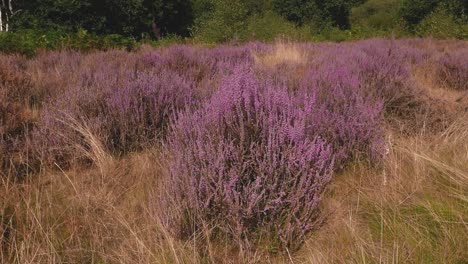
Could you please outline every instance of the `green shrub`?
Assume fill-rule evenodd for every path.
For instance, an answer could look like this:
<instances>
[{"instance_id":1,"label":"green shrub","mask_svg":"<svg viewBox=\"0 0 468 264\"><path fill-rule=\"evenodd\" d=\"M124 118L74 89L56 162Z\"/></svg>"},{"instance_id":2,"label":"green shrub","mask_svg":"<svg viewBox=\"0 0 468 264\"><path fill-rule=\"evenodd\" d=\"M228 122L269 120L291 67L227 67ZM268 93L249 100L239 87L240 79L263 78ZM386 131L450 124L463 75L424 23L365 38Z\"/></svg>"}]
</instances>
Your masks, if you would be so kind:
<instances>
[{"instance_id":1,"label":"green shrub","mask_svg":"<svg viewBox=\"0 0 468 264\"><path fill-rule=\"evenodd\" d=\"M400 1L396 0L370 0L359 6L352 9L350 19L352 27L356 27L357 26L374 30L383 30L387 31L395 27L398 23L398 10Z\"/></svg>"},{"instance_id":2,"label":"green shrub","mask_svg":"<svg viewBox=\"0 0 468 264\"><path fill-rule=\"evenodd\" d=\"M351 8L363 0L272 0L273 10L284 17L288 20L294 22L299 25L312 24L321 27L330 25L343 29L349 29L350 26L349 21L349 17Z\"/></svg>"},{"instance_id":3,"label":"green shrub","mask_svg":"<svg viewBox=\"0 0 468 264\"><path fill-rule=\"evenodd\" d=\"M329 26L323 29L316 35L314 35L314 40L319 41L325 41L342 42L344 41L353 39L353 35L351 30L341 30L338 28Z\"/></svg>"},{"instance_id":4,"label":"green shrub","mask_svg":"<svg viewBox=\"0 0 468 264\"><path fill-rule=\"evenodd\" d=\"M417 35L422 36L431 36L438 39L446 39L451 38L464 39L468 39L468 24L463 22L463 18L458 18L451 14L446 7L440 6L433 12L421 21L421 23L417 26L415 30Z\"/></svg>"},{"instance_id":5,"label":"green shrub","mask_svg":"<svg viewBox=\"0 0 468 264\"><path fill-rule=\"evenodd\" d=\"M36 50L40 48L43 48L49 44L49 42L46 36L38 34L32 30L23 30L15 33L9 32L0 32L0 51L6 53L20 53L25 55L30 56L34 55Z\"/></svg>"},{"instance_id":6,"label":"green shrub","mask_svg":"<svg viewBox=\"0 0 468 264\"><path fill-rule=\"evenodd\" d=\"M152 40L145 42L144 40L142 43L148 44L154 47L166 47L175 44L181 44L185 42L185 39L178 35L172 34L168 35L167 35L158 40Z\"/></svg>"},{"instance_id":7,"label":"green shrub","mask_svg":"<svg viewBox=\"0 0 468 264\"><path fill-rule=\"evenodd\" d=\"M404 21L407 26L409 30L413 31L416 26L429 14L436 8L440 1L441 0L403 0L399 12L399 14Z\"/></svg>"},{"instance_id":8,"label":"green shrub","mask_svg":"<svg viewBox=\"0 0 468 264\"><path fill-rule=\"evenodd\" d=\"M41 31L32 29L27 29L14 32L0 32L0 52L9 53L18 53L26 55L30 57L36 54L38 49L52 50L69 49L86 51L95 50L105 50L115 48L124 48L131 51L137 44L135 40L115 34L105 35L98 35L89 33L85 30L79 30L78 32L68 33L58 30Z\"/></svg>"},{"instance_id":9,"label":"green shrub","mask_svg":"<svg viewBox=\"0 0 468 264\"><path fill-rule=\"evenodd\" d=\"M272 41L280 37L297 40L310 40L312 36L311 28L305 26L301 27L296 26L295 24L286 20L272 11L268 11L262 15L257 16L253 16L249 18L247 25L243 33L242 39L245 40Z\"/></svg>"},{"instance_id":10,"label":"green shrub","mask_svg":"<svg viewBox=\"0 0 468 264\"><path fill-rule=\"evenodd\" d=\"M207 43L215 43L224 42L236 39L239 39L242 32L246 26L249 15L248 10L242 0L214 0L209 3L210 6L208 11L195 21L195 25L192 31L196 40Z\"/></svg>"},{"instance_id":11,"label":"green shrub","mask_svg":"<svg viewBox=\"0 0 468 264\"><path fill-rule=\"evenodd\" d=\"M466 17L468 10L468 1L464 0L403 0L400 7L399 14L405 23L408 29L412 32L416 32L419 28L421 23L430 18L427 18L433 14L438 13L439 16L433 17L432 20L441 19L447 23L448 16L456 19L454 20L460 20L466 23L468 22ZM446 9L441 12L441 8Z\"/></svg>"}]
</instances>

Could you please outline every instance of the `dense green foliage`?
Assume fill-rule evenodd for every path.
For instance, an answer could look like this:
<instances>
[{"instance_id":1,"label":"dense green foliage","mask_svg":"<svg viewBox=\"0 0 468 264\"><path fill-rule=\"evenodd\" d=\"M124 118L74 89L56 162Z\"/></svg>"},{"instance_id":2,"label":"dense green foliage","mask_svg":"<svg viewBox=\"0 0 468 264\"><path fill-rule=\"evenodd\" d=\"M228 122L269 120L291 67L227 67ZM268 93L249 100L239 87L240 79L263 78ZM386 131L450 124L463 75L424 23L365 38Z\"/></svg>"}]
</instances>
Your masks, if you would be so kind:
<instances>
[{"instance_id":1,"label":"dense green foliage","mask_svg":"<svg viewBox=\"0 0 468 264\"><path fill-rule=\"evenodd\" d=\"M398 4L400 0L369 0L361 5L354 7L351 12L350 18L351 24L355 27L369 28L373 30L384 30L394 28L397 23L398 25L398 14L399 10L398 8Z\"/></svg>"},{"instance_id":2,"label":"dense green foliage","mask_svg":"<svg viewBox=\"0 0 468 264\"><path fill-rule=\"evenodd\" d=\"M136 41L130 38L126 38L120 35L116 34L99 35L82 30L73 33L54 30L43 31L28 29L23 29L12 33L0 33L0 51L8 53L20 53L29 56L35 55L38 50L76 49L77 50L87 51L92 50L105 50L115 48L123 48L130 50L134 48L136 44Z\"/></svg>"},{"instance_id":3,"label":"dense green foliage","mask_svg":"<svg viewBox=\"0 0 468 264\"><path fill-rule=\"evenodd\" d=\"M187 36L189 32L189 28L193 19L192 12L192 6L189 1L181 0L173 0L169 1L161 0L83 0L79 1L73 0L22 0L17 2L17 9L21 10L15 18L14 23L14 28L58 28L71 31L75 31L82 28L97 34L120 34L126 36L141 37L141 34L149 34L156 38L160 33L165 34L172 33Z\"/></svg>"},{"instance_id":4,"label":"dense green foliage","mask_svg":"<svg viewBox=\"0 0 468 264\"><path fill-rule=\"evenodd\" d=\"M326 40L341 41L380 36L432 36L436 38L451 38L466 39L468 35L467 19L468 1L462 0L80 0L11 0L13 8L9 8L7 0L0 3L0 9L3 15L3 31L8 23L9 33L0 32L0 49L5 52L19 52L32 54L38 49L76 48L85 50L118 47L132 48L137 43L143 42L157 44L175 41L190 41L200 43L216 43L232 41L240 42L253 40L270 41L280 37L301 40Z\"/></svg>"},{"instance_id":5,"label":"dense green foliage","mask_svg":"<svg viewBox=\"0 0 468 264\"><path fill-rule=\"evenodd\" d=\"M442 7L438 7L430 14L423 19L415 28L415 33L419 36L423 36L430 35L433 37L440 39L453 38L464 39L468 39L468 23L466 23L466 17L459 17L452 13L447 9Z\"/></svg>"},{"instance_id":6,"label":"dense green foliage","mask_svg":"<svg viewBox=\"0 0 468 264\"><path fill-rule=\"evenodd\" d=\"M452 16L458 19L463 19L466 24L466 16L468 8L468 1L464 0L404 0L401 5L400 10L400 14L406 25L410 30L414 30L423 20L432 14L438 11L441 12L445 12L448 16Z\"/></svg>"},{"instance_id":7,"label":"dense green foliage","mask_svg":"<svg viewBox=\"0 0 468 264\"><path fill-rule=\"evenodd\" d=\"M350 26L349 20L350 12L352 7L359 4L364 1L358 0L329 0L325 1L319 0L272 0L274 10L288 19L288 20L293 21L300 25L311 23L321 27L328 25L339 27L341 29L348 29Z\"/></svg>"}]
</instances>

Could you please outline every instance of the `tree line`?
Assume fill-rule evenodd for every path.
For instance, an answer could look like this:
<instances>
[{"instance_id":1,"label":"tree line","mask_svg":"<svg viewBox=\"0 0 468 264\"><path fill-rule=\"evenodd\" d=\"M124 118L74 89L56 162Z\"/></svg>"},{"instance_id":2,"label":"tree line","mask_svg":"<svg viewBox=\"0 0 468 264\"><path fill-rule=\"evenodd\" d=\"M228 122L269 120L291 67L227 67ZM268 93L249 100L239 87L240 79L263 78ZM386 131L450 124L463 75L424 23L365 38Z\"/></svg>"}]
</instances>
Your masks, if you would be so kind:
<instances>
[{"instance_id":1,"label":"tree line","mask_svg":"<svg viewBox=\"0 0 468 264\"><path fill-rule=\"evenodd\" d=\"M333 27L344 29L350 29L350 15L352 9L373 1L359 0L79 0L2 0L0 10L0 28L4 31L28 28L73 30L84 29L97 34L118 34L137 38L146 37L156 38L170 34L186 37L203 30L203 26L215 26L220 23L220 30L229 29L222 23L229 23L234 26L242 23L252 16L258 17L270 12L298 26L308 25L316 28ZM399 15L409 28L414 27L439 6L445 5L458 17L465 16L468 5L468 1L460 0L398 0L399 10Z\"/></svg>"}]
</instances>

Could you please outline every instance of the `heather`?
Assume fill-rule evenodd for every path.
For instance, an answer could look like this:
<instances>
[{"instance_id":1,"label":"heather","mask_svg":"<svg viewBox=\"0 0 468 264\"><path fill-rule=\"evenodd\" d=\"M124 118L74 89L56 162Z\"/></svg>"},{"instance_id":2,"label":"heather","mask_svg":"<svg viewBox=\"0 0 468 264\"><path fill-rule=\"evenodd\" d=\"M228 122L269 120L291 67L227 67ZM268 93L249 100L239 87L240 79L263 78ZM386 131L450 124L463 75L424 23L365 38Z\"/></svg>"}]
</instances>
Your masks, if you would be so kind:
<instances>
[{"instance_id":1,"label":"heather","mask_svg":"<svg viewBox=\"0 0 468 264\"><path fill-rule=\"evenodd\" d=\"M449 87L453 89L464 90L468 90L468 63L466 59L468 55L465 49L460 51L453 51L444 53L438 61L438 65L436 70L437 80L440 85Z\"/></svg>"},{"instance_id":2,"label":"heather","mask_svg":"<svg viewBox=\"0 0 468 264\"><path fill-rule=\"evenodd\" d=\"M333 171L334 155L331 146L316 133L311 132L306 125L306 119L315 114L314 100L304 100L305 106L297 107L293 98L280 85L258 80L253 72L241 68L235 70L233 76L223 80L218 91L205 107L192 114L182 116L176 123L168 144L171 153L170 162L170 184L175 195L176 205L188 219L181 219L179 233L192 234L205 223L213 222L214 225L240 242L253 242L254 236L277 234L278 238L270 238L274 244L276 239L286 247L293 248L299 244L317 220L318 206L323 189L330 180Z\"/></svg>"},{"instance_id":3,"label":"heather","mask_svg":"<svg viewBox=\"0 0 468 264\"><path fill-rule=\"evenodd\" d=\"M432 245L440 249L451 245L449 259L456 260L463 248L463 233L466 180L466 123L464 117L466 110L466 42L425 39L373 39L349 43L254 43L208 47L177 45L156 49L146 45L134 51L112 50L86 53L73 51L43 51L33 58L0 54L0 169L1 183L0 222L1 259L10 262L123 262L137 258L144 263L229 262L224 256L231 253L235 262L260 262L284 257L299 261L307 253L317 262L342 262L346 255L365 262L378 261L379 257L389 260L395 243L404 249L404 257L420 263L423 254L432 254L437 261L444 257L428 250ZM331 242L347 248L343 255L318 256L319 249L330 250ZM366 254L360 255L352 243L359 243ZM419 225L414 231L406 223Z\"/></svg>"},{"instance_id":4,"label":"heather","mask_svg":"<svg viewBox=\"0 0 468 264\"><path fill-rule=\"evenodd\" d=\"M380 127L383 115L384 98L375 94L378 88L366 86L366 80L361 77L361 72L367 72L366 68L360 65L355 65L345 62L357 60L359 56L348 57L341 53L336 59L326 58L327 64L320 63L319 67L310 69L305 75L301 87L305 94L311 94L317 105L316 114L308 117L308 128L329 141L334 147L339 166L343 167L348 161L363 157L373 159L374 162L379 160L383 135Z\"/></svg>"},{"instance_id":5,"label":"heather","mask_svg":"<svg viewBox=\"0 0 468 264\"><path fill-rule=\"evenodd\" d=\"M97 136L104 145L105 149L116 154L140 150L145 146L150 146L152 142L162 138L170 120L177 111L190 105L191 100L195 100L193 94L192 87L178 75L163 71L157 74L144 73L135 77L133 73L122 73L119 78L128 78L124 80L111 79L87 81L92 83L88 86L74 86L44 106L42 117L38 124L41 128L37 132L36 139L44 145L44 149L52 151L43 155L56 159L63 159L68 155L76 154L73 149L74 144L78 144L84 148L88 148L89 142L83 141L81 127L86 126L90 133Z\"/></svg>"}]
</instances>

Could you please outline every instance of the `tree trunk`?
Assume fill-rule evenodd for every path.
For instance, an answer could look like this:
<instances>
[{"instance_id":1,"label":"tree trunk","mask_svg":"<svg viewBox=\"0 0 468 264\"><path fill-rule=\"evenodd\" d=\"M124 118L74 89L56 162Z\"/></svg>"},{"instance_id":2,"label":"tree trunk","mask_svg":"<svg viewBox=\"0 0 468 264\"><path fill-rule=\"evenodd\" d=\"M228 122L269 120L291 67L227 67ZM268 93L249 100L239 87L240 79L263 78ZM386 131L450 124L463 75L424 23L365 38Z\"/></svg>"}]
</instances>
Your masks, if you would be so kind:
<instances>
[{"instance_id":1,"label":"tree trunk","mask_svg":"<svg viewBox=\"0 0 468 264\"><path fill-rule=\"evenodd\" d=\"M6 5L5 0L2 0L0 4L0 32L3 31L9 31L9 23L10 19L14 14L12 0L8 0L7 4Z\"/></svg>"},{"instance_id":2,"label":"tree trunk","mask_svg":"<svg viewBox=\"0 0 468 264\"><path fill-rule=\"evenodd\" d=\"M6 13L5 14L5 31L8 32L9 30L9 16L8 12Z\"/></svg>"},{"instance_id":3,"label":"tree trunk","mask_svg":"<svg viewBox=\"0 0 468 264\"><path fill-rule=\"evenodd\" d=\"M157 40L160 40L161 38L161 32L154 19L153 20L152 24L151 27L152 25L152 30L154 35Z\"/></svg>"},{"instance_id":4,"label":"tree trunk","mask_svg":"<svg viewBox=\"0 0 468 264\"><path fill-rule=\"evenodd\" d=\"M0 32L4 31L3 30L3 26L2 11L2 6L0 6Z\"/></svg>"},{"instance_id":5,"label":"tree trunk","mask_svg":"<svg viewBox=\"0 0 468 264\"><path fill-rule=\"evenodd\" d=\"M0 32L4 30L3 14L4 10L6 9L5 2L6 1L2 0L0 4Z\"/></svg>"}]
</instances>

